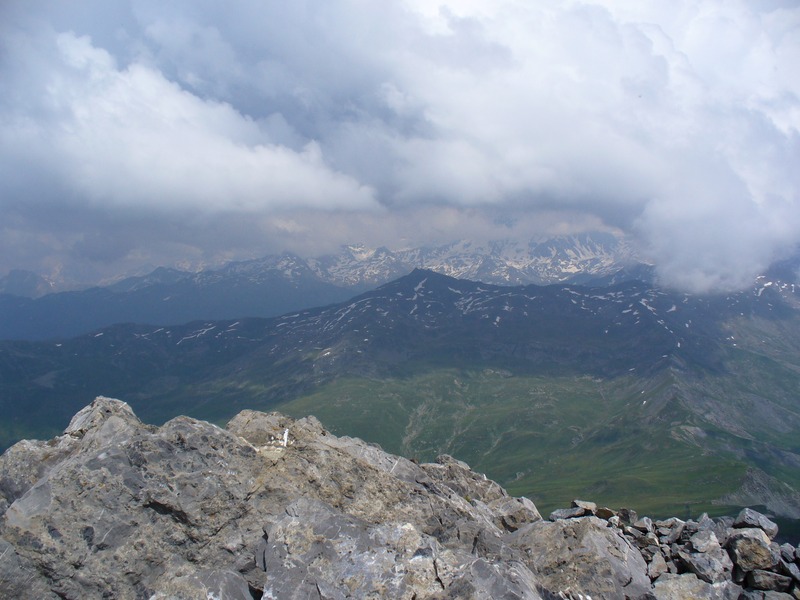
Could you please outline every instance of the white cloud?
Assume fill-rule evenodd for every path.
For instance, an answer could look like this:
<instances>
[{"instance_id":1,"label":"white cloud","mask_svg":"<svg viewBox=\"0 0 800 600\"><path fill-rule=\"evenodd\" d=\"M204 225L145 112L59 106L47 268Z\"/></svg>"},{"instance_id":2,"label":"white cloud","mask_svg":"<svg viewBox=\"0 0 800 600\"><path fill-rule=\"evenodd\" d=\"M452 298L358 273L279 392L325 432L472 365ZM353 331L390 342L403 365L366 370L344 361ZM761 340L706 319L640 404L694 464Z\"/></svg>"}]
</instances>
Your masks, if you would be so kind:
<instances>
[{"instance_id":1,"label":"white cloud","mask_svg":"<svg viewBox=\"0 0 800 600\"><path fill-rule=\"evenodd\" d=\"M201 216L182 220L186 240L206 228L191 229L209 213L246 224L252 252L259 250L257 230L292 249L349 242L361 231L392 246L407 238L409 214L424 215L429 239L504 232L490 216L514 215L518 223L550 223L618 227L637 237L658 265L664 282L692 289L742 285L767 263L799 242L800 138L800 7L791 2L605 0L532 3L519 0L399 0L377 4L348 0L277 3L116 2L97 5L98 11L64 11L55 3L30 4L11 1L5 22L7 59L0 67L13 92L0 102L4 203L30 220L44 217L23 207L31 199L83 211L137 210L145 223L170 210ZM199 254L229 255L239 240L224 232L211 241L197 244ZM97 219L97 226L113 227L113 219ZM56 224L41 227L57 238Z\"/></svg>"},{"instance_id":2,"label":"white cloud","mask_svg":"<svg viewBox=\"0 0 800 600\"><path fill-rule=\"evenodd\" d=\"M327 164L318 143L309 140L299 152L271 142L256 121L237 112L229 104L199 98L166 79L160 72L136 63L121 70L106 51L93 46L89 38L61 32L55 39L52 61L38 75L38 80L26 92L26 105L4 115L3 151L26 157L33 170L45 168L58 176L72 196L106 209L117 206L145 209L175 209L251 211L289 207L374 208L373 191L347 175L333 171Z\"/></svg>"}]
</instances>

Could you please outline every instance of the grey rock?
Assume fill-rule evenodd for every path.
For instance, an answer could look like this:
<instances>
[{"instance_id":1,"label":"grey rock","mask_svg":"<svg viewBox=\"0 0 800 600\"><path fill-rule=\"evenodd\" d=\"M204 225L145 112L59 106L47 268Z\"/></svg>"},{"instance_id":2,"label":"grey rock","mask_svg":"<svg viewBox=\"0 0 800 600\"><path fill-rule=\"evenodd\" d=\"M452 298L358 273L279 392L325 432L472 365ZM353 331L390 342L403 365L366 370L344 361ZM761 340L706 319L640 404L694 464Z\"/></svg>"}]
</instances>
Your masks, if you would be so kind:
<instances>
[{"instance_id":1,"label":"grey rock","mask_svg":"<svg viewBox=\"0 0 800 600\"><path fill-rule=\"evenodd\" d=\"M530 499L511 497L501 486L451 456L443 455L423 465L390 454L362 440L332 435L313 417L295 420L277 413L241 412L224 428L182 416L156 427L141 423L126 403L102 397L75 415L63 435L47 442L21 441L0 456L0 589L4 597L153 599L212 598L231 600L262 598L519 598L628 598L772 598L800 596L800 572L797 549L770 541L778 530L768 518L747 508L736 519L652 520L629 509L614 511L575 499L571 508L554 511L546 522Z\"/></svg>"},{"instance_id":2,"label":"grey rock","mask_svg":"<svg viewBox=\"0 0 800 600\"><path fill-rule=\"evenodd\" d=\"M748 573L747 578L747 583L748 587L758 590L768 590L781 592L785 592L789 590L792 582L792 578L769 571L757 569Z\"/></svg>"},{"instance_id":3,"label":"grey rock","mask_svg":"<svg viewBox=\"0 0 800 600\"><path fill-rule=\"evenodd\" d=\"M246 580L240 573L228 570L204 569L187 575L169 572L162 576L163 583L157 584L158 590L148 600L167 600L197 598L202 598L218 600L253 600Z\"/></svg>"},{"instance_id":4,"label":"grey rock","mask_svg":"<svg viewBox=\"0 0 800 600\"><path fill-rule=\"evenodd\" d=\"M528 498L522 497L517 498L511 497L505 497L493 500L488 503L488 506L497 517L497 525L507 531L515 531L521 526L528 523L532 523L542 519L541 515L536 507Z\"/></svg>"},{"instance_id":5,"label":"grey rock","mask_svg":"<svg viewBox=\"0 0 800 600\"><path fill-rule=\"evenodd\" d=\"M597 510L597 506L595 502L574 499L570 505L574 508L581 508L585 510L586 514L595 514Z\"/></svg>"},{"instance_id":6,"label":"grey rock","mask_svg":"<svg viewBox=\"0 0 800 600\"><path fill-rule=\"evenodd\" d=\"M611 509L607 507L598 507L595 512L595 516L602 519L608 520L615 516L616 512Z\"/></svg>"},{"instance_id":7,"label":"grey rock","mask_svg":"<svg viewBox=\"0 0 800 600\"><path fill-rule=\"evenodd\" d=\"M651 590L650 580L647 574L647 566L638 550L616 529L608 527L604 521L595 517L538 522L523 527L508 536L515 546L524 549L526 563L543 587L552 592L570 590L575 594L589 595L593 600L619 598L644 598Z\"/></svg>"},{"instance_id":8,"label":"grey rock","mask_svg":"<svg viewBox=\"0 0 800 600\"><path fill-rule=\"evenodd\" d=\"M617 513L621 520L626 524L630 525L638 520L638 516L635 510L628 508L621 508Z\"/></svg>"},{"instance_id":9,"label":"grey rock","mask_svg":"<svg viewBox=\"0 0 800 600\"><path fill-rule=\"evenodd\" d=\"M648 575L653 581L668 571L668 566L662 554L660 552L653 554L653 557L648 566Z\"/></svg>"},{"instance_id":10,"label":"grey rock","mask_svg":"<svg viewBox=\"0 0 800 600\"><path fill-rule=\"evenodd\" d=\"M779 557L771 546L769 539L764 531L760 528L737 529L730 537L726 546L729 550L734 564L745 573L758 569L769 569L777 565Z\"/></svg>"},{"instance_id":11,"label":"grey rock","mask_svg":"<svg viewBox=\"0 0 800 600\"><path fill-rule=\"evenodd\" d=\"M778 571L782 574L791 577L796 581L796 585L800 584L800 567L793 562L788 562L782 558L778 566Z\"/></svg>"},{"instance_id":12,"label":"grey rock","mask_svg":"<svg viewBox=\"0 0 800 600\"><path fill-rule=\"evenodd\" d=\"M643 517L635 521L631 526L641 531L646 533L655 531L652 520L648 517Z\"/></svg>"},{"instance_id":13,"label":"grey rock","mask_svg":"<svg viewBox=\"0 0 800 600\"><path fill-rule=\"evenodd\" d=\"M743 589L730 581L721 583L711 584L699 579L693 574L689 573L678 575L668 573L661 576L654 582L653 597L657 600L682 600L697 599L720 600L738 600Z\"/></svg>"},{"instance_id":14,"label":"grey rock","mask_svg":"<svg viewBox=\"0 0 800 600\"><path fill-rule=\"evenodd\" d=\"M772 521L764 515L750 508L744 508L736 518L733 524L733 528L759 528L763 530L770 539L774 539L778 532L778 526Z\"/></svg>"},{"instance_id":15,"label":"grey rock","mask_svg":"<svg viewBox=\"0 0 800 600\"><path fill-rule=\"evenodd\" d=\"M679 540L682 536L685 526L685 522L678 520L669 527L669 534L663 539L663 543L671 545Z\"/></svg>"},{"instance_id":16,"label":"grey rock","mask_svg":"<svg viewBox=\"0 0 800 600\"><path fill-rule=\"evenodd\" d=\"M784 560L788 562L793 562L796 557L796 552L794 546L788 543L780 544L780 549L781 555Z\"/></svg>"},{"instance_id":17,"label":"grey rock","mask_svg":"<svg viewBox=\"0 0 800 600\"><path fill-rule=\"evenodd\" d=\"M499 485L447 456L434 465L417 465L358 440L332 436L313 418L294 420L275 414L243 413L233 420L229 430L182 416L156 428L142 424L124 402L100 398L76 415L63 435L47 443L21 442L0 457L7 508L0 523L0 588L14 597L154 599L209 597L241 600L267 585L288 585L297 569L320 583L313 592L362 596L360 590L388 590L397 597L458 597L450 588L474 590L475 597L495 595L539 599L534 576L520 558L523 553L503 540L506 530L541 518L529 500L510 498ZM280 562L281 547L311 561L305 564ZM360 563L347 553L355 547L371 558ZM299 582L289 597L299 597L305 588ZM356 580L346 574L358 568Z\"/></svg>"},{"instance_id":18,"label":"grey rock","mask_svg":"<svg viewBox=\"0 0 800 600\"><path fill-rule=\"evenodd\" d=\"M709 552L713 552L721 549L721 547L714 532L709 530L704 530L696 532L690 539L689 542L696 552L700 552L704 553Z\"/></svg>"},{"instance_id":19,"label":"grey rock","mask_svg":"<svg viewBox=\"0 0 800 600\"><path fill-rule=\"evenodd\" d=\"M0 595L5 598L35 598L45 600L56 600L59 596L52 592L43 580L38 577L35 564L25 556L21 556L11 544L4 539L0 537Z\"/></svg>"},{"instance_id":20,"label":"grey rock","mask_svg":"<svg viewBox=\"0 0 800 600\"><path fill-rule=\"evenodd\" d=\"M571 508L557 509L551 512L549 516L549 520L552 521L582 517L586 515L587 513L585 509L581 507L573 507Z\"/></svg>"},{"instance_id":21,"label":"grey rock","mask_svg":"<svg viewBox=\"0 0 800 600\"><path fill-rule=\"evenodd\" d=\"M733 565L727 553L719 547L716 551L702 552L689 552L679 551L678 556L688 570L697 575L698 578L708 583L717 583L730 579Z\"/></svg>"},{"instance_id":22,"label":"grey rock","mask_svg":"<svg viewBox=\"0 0 800 600\"><path fill-rule=\"evenodd\" d=\"M749 589L743 591L738 600L795 600L795 596L786 593L773 591L750 590Z\"/></svg>"}]
</instances>

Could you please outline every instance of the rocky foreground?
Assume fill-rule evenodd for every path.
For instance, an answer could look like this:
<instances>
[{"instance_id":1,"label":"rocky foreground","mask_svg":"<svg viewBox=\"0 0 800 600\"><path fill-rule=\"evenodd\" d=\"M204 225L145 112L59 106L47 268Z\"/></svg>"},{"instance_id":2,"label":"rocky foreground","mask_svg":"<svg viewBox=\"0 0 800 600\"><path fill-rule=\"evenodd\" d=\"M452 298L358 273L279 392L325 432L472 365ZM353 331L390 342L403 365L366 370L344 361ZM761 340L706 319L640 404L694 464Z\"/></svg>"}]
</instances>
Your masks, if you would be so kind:
<instances>
[{"instance_id":1,"label":"rocky foreground","mask_svg":"<svg viewBox=\"0 0 800 600\"><path fill-rule=\"evenodd\" d=\"M4 598L219 599L461 598L682 599L800 599L799 548L773 543L778 528L765 516L745 509L736 519L670 520L653 522L628 510L614 511L579 501L544 520L529 499L509 497L499 485L447 455L430 464L419 464L388 454L364 441L331 435L312 417L294 421L281 415L244 411L223 428L182 416L157 428L141 423L124 402L100 397L76 415L63 435L47 442L23 440L0 456L0 595Z\"/></svg>"}]
</instances>

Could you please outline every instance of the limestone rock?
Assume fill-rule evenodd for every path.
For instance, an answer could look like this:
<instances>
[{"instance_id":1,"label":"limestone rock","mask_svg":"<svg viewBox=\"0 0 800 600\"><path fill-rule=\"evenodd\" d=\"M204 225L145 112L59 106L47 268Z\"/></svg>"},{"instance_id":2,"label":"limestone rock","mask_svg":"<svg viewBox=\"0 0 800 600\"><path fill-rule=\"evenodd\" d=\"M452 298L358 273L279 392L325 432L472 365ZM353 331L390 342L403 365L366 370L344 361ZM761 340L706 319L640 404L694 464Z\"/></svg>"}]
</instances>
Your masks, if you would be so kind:
<instances>
[{"instance_id":1,"label":"limestone rock","mask_svg":"<svg viewBox=\"0 0 800 600\"><path fill-rule=\"evenodd\" d=\"M580 508L584 509L586 514L595 514L597 510L597 506L594 502L577 499L574 499L571 504L572 507Z\"/></svg>"},{"instance_id":2,"label":"limestone rock","mask_svg":"<svg viewBox=\"0 0 800 600\"><path fill-rule=\"evenodd\" d=\"M758 590L769 590L781 592L785 592L789 590L792 582L792 578L772 572L757 569L748 573L747 578L748 587Z\"/></svg>"},{"instance_id":3,"label":"limestone rock","mask_svg":"<svg viewBox=\"0 0 800 600\"><path fill-rule=\"evenodd\" d=\"M650 590L650 580L647 574L647 567L640 553L618 530L608 527L604 521L595 517L539 522L524 527L509 536L516 546L525 549L526 562L541 583L551 590L570 590L578 594L590 595L593 599L632 598L644 598Z\"/></svg>"},{"instance_id":4,"label":"limestone rock","mask_svg":"<svg viewBox=\"0 0 800 600\"><path fill-rule=\"evenodd\" d=\"M778 526L772 521L764 515L750 508L744 508L736 518L733 524L733 528L759 528L763 530L771 540L778 534Z\"/></svg>"},{"instance_id":5,"label":"limestone rock","mask_svg":"<svg viewBox=\"0 0 800 600\"><path fill-rule=\"evenodd\" d=\"M552 521L582 517L586 515L587 511L582 507L576 506L574 507L554 510L550 513L549 518Z\"/></svg>"},{"instance_id":6,"label":"limestone rock","mask_svg":"<svg viewBox=\"0 0 800 600\"><path fill-rule=\"evenodd\" d=\"M657 579L663 574L668 572L668 566L661 552L659 552L654 554L654 555L648 566L648 576L653 580Z\"/></svg>"},{"instance_id":7,"label":"limestone rock","mask_svg":"<svg viewBox=\"0 0 800 600\"><path fill-rule=\"evenodd\" d=\"M210 598L241 600L255 597L306 598L384 597L401 598L514 598L535 600L570 592L561 585L578 584L594 598L610 597L603 586L639 594L647 566L635 549L597 518L564 528L556 524L541 538L529 529L544 522L532 501L510 497L502 487L452 457L442 456L433 464L418 465L359 440L331 435L312 417L296 420L274 413L242 412L226 428L181 416L157 428L141 423L125 403L101 397L76 415L63 435L48 442L20 442L0 457L0 485L3 513L0 523L0 589L14 597L139 599ZM563 556L585 574L577 580L535 575L531 556L548 556L554 537L579 535L577 560ZM561 540L557 545L567 549L572 542Z\"/></svg>"},{"instance_id":8,"label":"limestone rock","mask_svg":"<svg viewBox=\"0 0 800 600\"><path fill-rule=\"evenodd\" d=\"M758 569L769 569L778 564L779 557L771 546L769 539L764 531L759 528L746 528L735 531L728 540L727 546L731 553L731 557L735 565L744 572L748 572Z\"/></svg>"},{"instance_id":9,"label":"limestone rock","mask_svg":"<svg viewBox=\"0 0 800 600\"><path fill-rule=\"evenodd\" d=\"M689 552L679 551L678 556L688 569L700 579L708 583L716 583L724 581L731 578L731 573L733 566L728 554L719 547L716 551L710 552Z\"/></svg>"},{"instance_id":10,"label":"limestone rock","mask_svg":"<svg viewBox=\"0 0 800 600\"><path fill-rule=\"evenodd\" d=\"M700 580L693 574L686 574L680 575L664 574L654 583L653 594L656 600L680 600L697 599L720 600L738 600L743 589L731 582L712 584Z\"/></svg>"},{"instance_id":11,"label":"limestone rock","mask_svg":"<svg viewBox=\"0 0 800 600\"><path fill-rule=\"evenodd\" d=\"M446 454L429 464L417 464L357 439L332 435L313 417L295 420L277 413L241 412L224 428L182 416L156 427L141 423L126 403L101 397L75 415L63 435L47 442L21 441L0 456L0 596L12 598L105 598L166 600L196 598L235 600L282 598L531 599L660 599L687 598L800 599L800 575L795 547L770 541L778 532L773 522L756 511L744 510L736 519L652 520L629 509L611 510L577 499L571 508L554 511L546 522L530 499L510 497L500 485Z\"/></svg>"}]
</instances>

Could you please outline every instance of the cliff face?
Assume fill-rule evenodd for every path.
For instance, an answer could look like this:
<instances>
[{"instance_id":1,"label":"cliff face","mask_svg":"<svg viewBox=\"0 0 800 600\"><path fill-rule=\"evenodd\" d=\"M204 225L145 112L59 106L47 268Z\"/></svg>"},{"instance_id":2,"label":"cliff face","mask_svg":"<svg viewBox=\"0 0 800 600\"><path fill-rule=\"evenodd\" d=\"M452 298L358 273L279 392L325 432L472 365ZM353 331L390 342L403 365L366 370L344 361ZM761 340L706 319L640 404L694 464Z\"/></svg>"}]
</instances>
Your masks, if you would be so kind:
<instances>
[{"instance_id":1,"label":"cliff face","mask_svg":"<svg viewBox=\"0 0 800 600\"><path fill-rule=\"evenodd\" d=\"M8 598L209 598L233 600L331 598L631 598L676 597L677 584L652 569L654 553L643 552L619 522L596 517L589 508L576 508L571 515L579 518L544 521L529 499L509 497L500 486L449 456L421 466L358 440L331 435L312 417L295 421L275 413L242 412L223 428L181 416L157 428L141 423L124 402L100 397L76 415L63 435L47 442L22 441L0 456L0 591ZM722 599L742 589L723 576L706 584L694 575L675 575L682 585L705 585ZM651 585L652 576L664 578L660 587Z\"/></svg>"}]
</instances>

